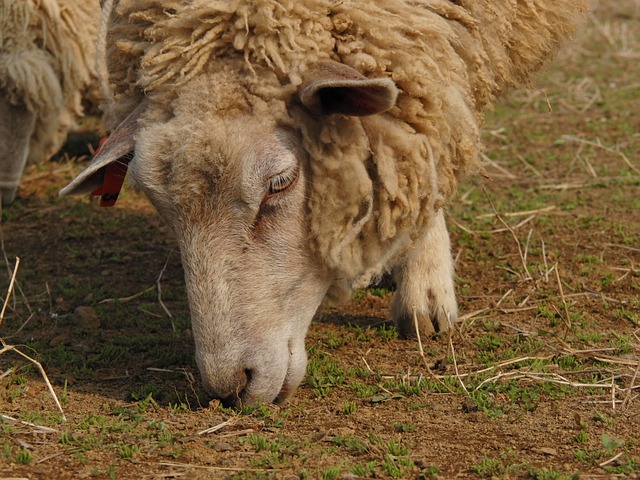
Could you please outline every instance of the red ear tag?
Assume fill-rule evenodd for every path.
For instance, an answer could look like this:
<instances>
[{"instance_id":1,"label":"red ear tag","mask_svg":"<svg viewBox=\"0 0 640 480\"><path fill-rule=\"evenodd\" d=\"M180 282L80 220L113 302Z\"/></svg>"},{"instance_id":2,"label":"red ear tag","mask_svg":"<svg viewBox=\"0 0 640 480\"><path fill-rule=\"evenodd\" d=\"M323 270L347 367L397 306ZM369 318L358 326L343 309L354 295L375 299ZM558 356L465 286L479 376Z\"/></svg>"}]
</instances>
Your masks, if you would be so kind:
<instances>
[{"instance_id":1,"label":"red ear tag","mask_svg":"<svg viewBox=\"0 0 640 480\"><path fill-rule=\"evenodd\" d=\"M92 195L97 196L101 196L100 207L109 207L115 205L123 185L126 174L128 168L128 164L132 157L131 153L119 158L114 162L107 164L104 169L103 184L93 191ZM97 154L105 141L107 136L100 141L100 145L96 153Z\"/></svg>"}]
</instances>

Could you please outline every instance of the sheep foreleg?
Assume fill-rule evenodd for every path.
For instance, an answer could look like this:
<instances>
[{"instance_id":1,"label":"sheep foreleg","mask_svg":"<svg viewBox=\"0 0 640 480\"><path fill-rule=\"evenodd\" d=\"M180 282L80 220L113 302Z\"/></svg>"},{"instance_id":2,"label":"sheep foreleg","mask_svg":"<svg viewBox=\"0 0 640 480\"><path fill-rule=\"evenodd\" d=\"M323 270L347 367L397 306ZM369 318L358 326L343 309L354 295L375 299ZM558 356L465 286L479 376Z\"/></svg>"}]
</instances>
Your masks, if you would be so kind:
<instances>
[{"instance_id":1,"label":"sheep foreleg","mask_svg":"<svg viewBox=\"0 0 640 480\"><path fill-rule=\"evenodd\" d=\"M392 315L402 336L415 336L415 314L421 336L430 336L437 332L445 331L453 327L457 319L458 312L454 284L454 265L450 248L450 241L443 212L441 208L437 213L433 223L403 263L393 270L397 288L392 305Z\"/></svg>"}]
</instances>

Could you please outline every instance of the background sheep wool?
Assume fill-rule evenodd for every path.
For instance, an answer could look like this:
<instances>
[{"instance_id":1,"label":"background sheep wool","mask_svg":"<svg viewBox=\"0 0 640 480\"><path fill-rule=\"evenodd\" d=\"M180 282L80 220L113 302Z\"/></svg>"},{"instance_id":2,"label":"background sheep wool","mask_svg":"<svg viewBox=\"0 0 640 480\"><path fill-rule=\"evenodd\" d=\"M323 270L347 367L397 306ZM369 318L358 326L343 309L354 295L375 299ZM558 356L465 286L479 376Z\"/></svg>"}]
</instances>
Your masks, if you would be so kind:
<instances>
[{"instance_id":1,"label":"background sheep wool","mask_svg":"<svg viewBox=\"0 0 640 480\"><path fill-rule=\"evenodd\" d=\"M37 113L35 132L30 144L27 163L34 163L47 159L59 149L65 139L73 115L81 112L79 90L89 83L94 69L96 28L99 16L97 0L0 0L0 88L13 105L24 105L30 110Z\"/></svg>"},{"instance_id":2,"label":"background sheep wool","mask_svg":"<svg viewBox=\"0 0 640 480\"><path fill-rule=\"evenodd\" d=\"M563 39L571 35L586 11L586 0L416 0L378 0L366 2L351 0L119 0L110 18L107 66L115 102L111 111L114 123L122 120L145 95L152 96L188 83L215 62L243 61L236 82L266 102L284 101L287 121L301 132L305 148L311 156L312 185L310 194L311 242L336 275L336 286L343 290L367 282L403 254L428 223L434 211L456 192L456 179L462 174L475 170L480 147L479 130L483 109L506 87L523 84L557 50ZM336 115L321 119L312 118L291 99L309 64L322 59L333 59L355 68L367 77L391 77L400 90L396 106L385 114L360 118Z\"/></svg>"}]
</instances>

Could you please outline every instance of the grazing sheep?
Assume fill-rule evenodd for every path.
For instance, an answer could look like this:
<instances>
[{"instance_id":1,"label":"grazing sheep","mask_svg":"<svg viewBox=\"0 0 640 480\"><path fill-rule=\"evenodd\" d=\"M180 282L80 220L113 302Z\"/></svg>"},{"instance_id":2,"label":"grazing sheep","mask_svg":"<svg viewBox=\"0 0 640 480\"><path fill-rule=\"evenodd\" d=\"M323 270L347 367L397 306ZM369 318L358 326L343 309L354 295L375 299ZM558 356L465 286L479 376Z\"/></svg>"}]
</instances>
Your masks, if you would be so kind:
<instances>
[{"instance_id":1,"label":"grazing sheep","mask_svg":"<svg viewBox=\"0 0 640 480\"><path fill-rule=\"evenodd\" d=\"M51 157L62 145L75 116L81 115L80 94L92 78L94 66L96 30L99 19L99 0L0 0L0 187L2 204L7 205L13 201L25 165L42 161Z\"/></svg>"},{"instance_id":2,"label":"grazing sheep","mask_svg":"<svg viewBox=\"0 0 640 480\"><path fill-rule=\"evenodd\" d=\"M306 361L304 337L316 309L326 294L338 298L392 269L398 286L391 312L402 334L414 334L413 307L423 335L450 328L457 316L452 261L443 210L461 175L478 170L479 132L483 109L506 87L523 85L573 31L586 10L584 0L413 0L250 0L122 0L105 4L106 39L103 43L106 83L114 96L107 110L114 132L90 166L62 190L61 195L96 190L112 201L119 191L123 165L129 162L132 183L144 192L174 229L181 249L192 318L197 361L206 390L230 404L282 401L291 395L304 377Z\"/></svg>"}]
</instances>

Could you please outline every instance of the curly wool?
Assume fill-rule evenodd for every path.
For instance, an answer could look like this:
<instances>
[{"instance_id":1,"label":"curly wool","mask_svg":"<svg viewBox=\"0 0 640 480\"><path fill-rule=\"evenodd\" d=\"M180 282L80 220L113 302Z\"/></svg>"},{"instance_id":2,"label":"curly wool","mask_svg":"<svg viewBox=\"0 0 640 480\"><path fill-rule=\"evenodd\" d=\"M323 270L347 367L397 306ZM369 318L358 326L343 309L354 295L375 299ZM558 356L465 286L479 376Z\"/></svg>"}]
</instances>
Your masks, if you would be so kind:
<instances>
[{"instance_id":1,"label":"curly wool","mask_svg":"<svg viewBox=\"0 0 640 480\"><path fill-rule=\"evenodd\" d=\"M60 148L72 123L74 116L81 114L80 93L95 77L94 69L96 29L99 17L99 0L3 0L0 4L0 88L11 104L24 106L36 114L35 133L30 142L28 163L35 163L50 157Z\"/></svg>"},{"instance_id":2,"label":"curly wool","mask_svg":"<svg viewBox=\"0 0 640 480\"><path fill-rule=\"evenodd\" d=\"M146 96L170 96L177 86L186 86L196 76L215 69L210 65L243 59L246 69L237 72L237 83L266 102L282 100L287 118L277 119L301 131L304 146L311 158L310 243L333 272L337 289L347 289L366 283L408 252L414 240L427 228L433 213L455 194L460 175L479 169L477 160L481 146L479 131L484 109L504 88L521 85L553 55L564 39L571 35L586 11L586 0L493 0L378 0L367 2L352 0L119 0L111 15L106 56L108 83L115 98L110 113L117 124ZM368 77L391 77L400 90L396 106L386 113L368 117L329 116L318 120L289 98L302 81L308 65L327 59L344 63Z\"/></svg>"}]
</instances>

